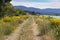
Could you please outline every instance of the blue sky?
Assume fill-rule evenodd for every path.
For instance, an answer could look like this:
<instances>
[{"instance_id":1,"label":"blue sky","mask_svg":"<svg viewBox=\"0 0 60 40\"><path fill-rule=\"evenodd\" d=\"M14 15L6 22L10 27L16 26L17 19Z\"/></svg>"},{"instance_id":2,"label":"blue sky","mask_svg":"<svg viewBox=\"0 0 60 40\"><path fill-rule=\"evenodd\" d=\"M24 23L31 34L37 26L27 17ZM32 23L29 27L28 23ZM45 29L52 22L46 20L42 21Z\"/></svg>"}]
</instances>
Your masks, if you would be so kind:
<instances>
[{"instance_id":1,"label":"blue sky","mask_svg":"<svg viewBox=\"0 0 60 40\"><path fill-rule=\"evenodd\" d=\"M60 0L13 0L11 1L12 5L16 6L20 5L30 7L41 8L41 9L46 8L60 8Z\"/></svg>"},{"instance_id":2,"label":"blue sky","mask_svg":"<svg viewBox=\"0 0 60 40\"><path fill-rule=\"evenodd\" d=\"M17 1L24 2L49 2L51 0L14 0L12 1L16 1L19 2Z\"/></svg>"},{"instance_id":3,"label":"blue sky","mask_svg":"<svg viewBox=\"0 0 60 40\"><path fill-rule=\"evenodd\" d=\"M18 1L23 2L57 2L58 1L59 3L60 0L11 0L13 1L20 2Z\"/></svg>"}]
</instances>

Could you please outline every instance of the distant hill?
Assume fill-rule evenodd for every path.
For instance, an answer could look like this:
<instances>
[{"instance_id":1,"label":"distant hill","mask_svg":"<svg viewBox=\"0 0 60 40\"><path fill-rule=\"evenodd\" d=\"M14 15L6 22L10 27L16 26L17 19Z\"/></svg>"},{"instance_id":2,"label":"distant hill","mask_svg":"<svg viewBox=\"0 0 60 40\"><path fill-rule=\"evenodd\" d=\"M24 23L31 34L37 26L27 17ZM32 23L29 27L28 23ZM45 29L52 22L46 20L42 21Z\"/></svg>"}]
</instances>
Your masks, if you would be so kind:
<instances>
[{"instance_id":1,"label":"distant hill","mask_svg":"<svg viewBox=\"0 0 60 40\"><path fill-rule=\"evenodd\" d=\"M14 8L20 8L26 11L34 12L42 14L54 14L59 15L60 13L60 9L50 9L52 8L41 9L32 7L20 6L14 6Z\"/></svg>"}]
</instances>

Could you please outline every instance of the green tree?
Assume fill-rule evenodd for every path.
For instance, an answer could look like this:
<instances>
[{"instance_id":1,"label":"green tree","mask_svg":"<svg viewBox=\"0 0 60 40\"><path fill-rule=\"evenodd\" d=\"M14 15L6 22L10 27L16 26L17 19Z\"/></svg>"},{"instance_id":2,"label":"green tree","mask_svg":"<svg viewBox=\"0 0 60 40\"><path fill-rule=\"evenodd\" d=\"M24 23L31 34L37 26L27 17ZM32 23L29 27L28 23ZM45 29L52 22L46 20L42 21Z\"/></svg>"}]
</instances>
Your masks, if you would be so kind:
<instances>
[{"instance_id":1,"label":"green tree","mask_svg":"<svg viewBox=\"0 0 60 40\"><path fill-rule=\"evenodd\" d=\"M19 8L15 9L16 14L15 12L15 14L16 16L21 15L25 15L26 13L21 9L17 9Z\"/></svg>"},{"instance_id":2,"label":"green tree","mask_svg":"<svg viewBox=\"0 0 60 40\"><path fill-rule=\"evenodd\" d=\"M30 14L35 15L36 15L36 13L34 11Z\"/></svg>"},{"instance_id":3,"label":"green tree","mask_svg":"<svg viewBox=\"0 0 60 40\"><path fill-rule=\"evenodd\" d=\"M0 17L3 17L5 14L7 6L7 2L8 3L12 0L0 0ZM8 4L8 6L9 6L9 5Z\"/></svg>"}]
</instances>

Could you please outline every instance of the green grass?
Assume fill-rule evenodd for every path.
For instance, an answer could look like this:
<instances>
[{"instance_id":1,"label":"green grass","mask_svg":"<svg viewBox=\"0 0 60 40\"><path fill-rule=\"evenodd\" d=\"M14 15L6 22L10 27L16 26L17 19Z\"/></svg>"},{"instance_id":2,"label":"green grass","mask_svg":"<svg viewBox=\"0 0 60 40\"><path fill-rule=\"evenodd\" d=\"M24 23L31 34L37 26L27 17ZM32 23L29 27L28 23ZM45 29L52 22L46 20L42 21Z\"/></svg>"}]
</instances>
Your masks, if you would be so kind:
<instances>
[{"instance_id":1,"label":"green grass","mask_svg":"<svg viewBox=\"0 0 60 40\"><path fill-rule=\"evenodd\" d=\"M49 19L44 19L44 18L40 19L39 18L37 19L37 18L35 18L36 23L38 24L38 30L39 30L39 34L40 36L49 35L50 37L52 37L53 40L60 40L60 23L54 23L50 21ZM10 35L16 29L16 27L18 27L19 24L23 23L24 20L26 20L28 17L27 18L22 18L22 19L18 18L17 19L12 19L11 17L10 18L4 19L2 18L2 19L0 19L0 40L5 40L3 39L4 38L4 36L7 36ZM20 36L18 40L32 40L32 36L33 34L32 34L32 30L31 29L32 29L31 24L32 24L31 16L28 22L27 22L27 24L25 24L20 33ZM46 39L43 39L43 40L46 40ZM10 18L11 18L11 19Z\"/></svg>"},{"instance_id":2,"label":"green grass","mask_svg":"<svg viewBox=\"0 0 60 40\"><path fill-rule=\"evenodd\" d=\"M5 37L3 36L8 36L9 35L17 28L19 24L24 23L22 22L28 18L21 19L23 18L17 19L13 19L10 17L6 19L3 19L5 18L0 19L1 20L0 25L0 40L1 40Z\"/></svg>"},{"instance_id":3,"label":"green grass","mask_svg":"<svg viewBox=\"0 0 60 40\"><path fill-rule=\"evenodd\" d=\"M52 22L48 19L41 19L44 21L42 21L39 19L37 19L36 22L38 24L38 28L40 32L39 36L40 34L42 36L46 35L50 35L51 36L53 40L60 40L60 23L54 23Z\"/></svg>"},{"instance_id":4,"label":"green grass","mask_svg":"<svg viewBox=\"0 0 60 40\"><path fill-rule=\"evenodd\" d=\"M47 33L49 30L50 32L50 22L48 20L44 19L43 18L41 22L40 18L39 20L36 20L37 25L38 23L38 28L41 34L43 35Z\"/></svg>"}]
</instances>

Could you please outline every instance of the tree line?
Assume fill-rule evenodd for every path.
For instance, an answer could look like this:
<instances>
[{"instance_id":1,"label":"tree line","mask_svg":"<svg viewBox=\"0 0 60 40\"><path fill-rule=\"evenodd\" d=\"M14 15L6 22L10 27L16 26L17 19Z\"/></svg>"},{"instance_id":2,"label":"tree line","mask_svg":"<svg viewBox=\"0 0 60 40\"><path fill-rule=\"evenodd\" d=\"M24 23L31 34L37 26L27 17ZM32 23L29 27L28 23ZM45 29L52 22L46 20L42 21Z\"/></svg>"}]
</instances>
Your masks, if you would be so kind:
<instances>
[{"instance_id":1,"label":"tree line","mask_svg":"<svg viewBox=\"0 0 60 40\"><path fill-rule=\"evenodd\" d=\"M17 9L19 8L15 9L14 7L10 2L13 0L0 0L0 18L6 16L12 16L25 15L27 13L25 12L21 9Z\"/></svg>"}]
</instances>

